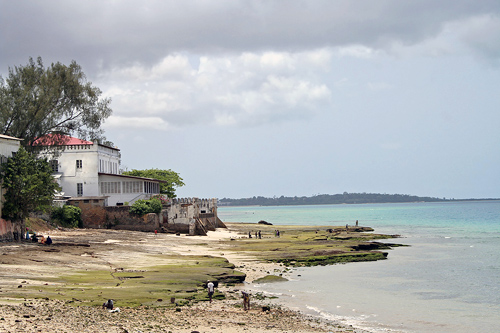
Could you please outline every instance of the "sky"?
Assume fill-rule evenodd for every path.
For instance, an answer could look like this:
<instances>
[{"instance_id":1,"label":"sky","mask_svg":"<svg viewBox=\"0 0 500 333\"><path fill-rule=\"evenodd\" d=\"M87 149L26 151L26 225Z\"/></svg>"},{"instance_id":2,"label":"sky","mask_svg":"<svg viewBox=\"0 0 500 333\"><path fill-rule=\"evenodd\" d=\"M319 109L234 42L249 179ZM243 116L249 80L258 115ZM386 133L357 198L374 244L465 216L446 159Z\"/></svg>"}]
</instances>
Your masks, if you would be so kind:
<instances>
[{"instance_id":1,"label":"sky","mask_svg":"<svg viewBox=\"0 0 500 333\"><path fill-rule=\"evenodd\" d=\"M58 61L67 65L74 59L81 66L89 81L102 90L102 96L111 98L112 115L103 123L107 138L121 150L123 169L170 169L180 174L186 185L177 190L178 197L221 198L272 197L365 192L455 198L500 198L500 0L361 0L357 1L339 0L240 0L141 0L43 0L0 0L0 75L6 77L9 67L27 65L29 57L42 57L46 66Z\"/></svg>"}]
</instances>

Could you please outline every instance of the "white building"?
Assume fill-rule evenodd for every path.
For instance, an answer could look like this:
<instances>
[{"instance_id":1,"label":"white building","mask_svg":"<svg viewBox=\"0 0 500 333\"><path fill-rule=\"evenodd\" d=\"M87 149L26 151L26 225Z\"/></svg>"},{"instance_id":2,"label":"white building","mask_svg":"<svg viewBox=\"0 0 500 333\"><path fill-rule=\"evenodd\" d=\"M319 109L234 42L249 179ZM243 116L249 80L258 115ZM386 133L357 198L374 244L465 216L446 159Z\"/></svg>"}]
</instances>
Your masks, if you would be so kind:
<instances>
[{"instance_id":1,"label":"white building","mask_svg":"<svg viewBox=\"0 0 500 333\"><path fill-rule=\"evenodd\" d=\"M0 164L5 163L9 157L11 157L17 152L20 147L20 143L22 139L0 134ZM0 185L0 218L2 214L2 209L4 200L3 196L4 190Z\"/></svg>"},{"instance_id":2,"label":"white building","mask_svg":"<svg viewBox=\"0 0 500 333\"><path fill-rule=\"evenodd\" d=\"M120 175L120 149L66 136L62 144L58 142L59 154L54 156L48 149L42 150L41 154L49 158L55 177L62 188L63 196L78 197L106 197L105 202L107 206L121 205L127 202L131 204L139 199L147 199L160 192L159 184L164 181L147 178ZM43 147L47 144L39 144Z\"/></svg>"}]
</instances>

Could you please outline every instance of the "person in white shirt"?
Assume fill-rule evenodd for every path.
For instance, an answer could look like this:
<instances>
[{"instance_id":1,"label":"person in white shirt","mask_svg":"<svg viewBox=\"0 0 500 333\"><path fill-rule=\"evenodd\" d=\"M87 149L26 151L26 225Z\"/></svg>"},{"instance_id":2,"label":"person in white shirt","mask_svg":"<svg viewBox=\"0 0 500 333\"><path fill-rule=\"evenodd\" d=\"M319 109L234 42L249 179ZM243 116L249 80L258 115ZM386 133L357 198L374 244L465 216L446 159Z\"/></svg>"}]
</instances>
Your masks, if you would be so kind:
<instances>
[{"instance_id":1,"label":"person in white shirt","mask_svg":"<svg viewBox=\"0 0 500 333\"><path fill-rule=\"evenodd\" d=\"M208 281L207 286L208 291L209 301L212 302L212 298L214 293L214 283L210 281Z\"/></svg>"}]
</instances>

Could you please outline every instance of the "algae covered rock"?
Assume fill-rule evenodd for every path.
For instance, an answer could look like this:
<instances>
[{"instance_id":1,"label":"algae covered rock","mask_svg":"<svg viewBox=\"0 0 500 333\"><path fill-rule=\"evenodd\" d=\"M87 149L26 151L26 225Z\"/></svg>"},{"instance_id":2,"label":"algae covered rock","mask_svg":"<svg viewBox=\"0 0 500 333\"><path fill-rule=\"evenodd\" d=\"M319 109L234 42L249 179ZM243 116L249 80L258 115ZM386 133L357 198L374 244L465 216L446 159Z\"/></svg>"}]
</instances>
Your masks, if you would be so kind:
<instances>
[{"instance_id":1,"label":"algae covered rock","mask_svg":"<svg viewBox=\"0 0 500 333\"><path fill-rule=\"evenodd\" d=\"M254 280L253 283L270 283L287 281L289 280L285 278L280 276L272 275L267 275L267 276Z\"/></svg>"}]
</instances>

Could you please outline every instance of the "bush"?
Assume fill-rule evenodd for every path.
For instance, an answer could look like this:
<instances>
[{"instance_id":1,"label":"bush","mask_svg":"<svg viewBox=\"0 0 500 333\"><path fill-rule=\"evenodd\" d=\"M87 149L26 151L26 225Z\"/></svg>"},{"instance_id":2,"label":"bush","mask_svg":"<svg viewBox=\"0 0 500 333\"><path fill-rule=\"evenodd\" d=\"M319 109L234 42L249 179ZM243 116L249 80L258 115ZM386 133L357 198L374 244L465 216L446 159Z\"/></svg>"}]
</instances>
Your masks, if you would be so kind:
<instances>
[{"instance_id":1,"label":"bush","mask_svg":"<svg viewBox=\"0 0 500 333\"><path fill-rule=\"evenodd\" d=\"M149 204L151 209L151 213L155 213L158 214L161 212L162 208L162 204L161 200L160 200L156 198L153 198L149 200Z\"/></svg>"},{"instance_id":2,"label":"bush","mask_svg":"<svg viewBox=\"0 0 500 333\"><path fill-rule=\"evenodd\" d=\"M70 205L66 205L60 208L55 208L52 210L51 217L54 220L60 225L64 227L72 228L81 227L83 226L82 217L82 212L80 208Z\"/></svg>"},{"instance_id":3,"label":"bush","mask_svg":"<svg viewBox=\"0 0 500 333\"><path fill-rule=\"evenodd\" d=\"M153 199L145 200L137 200L130 208L130 212L137 215L142 216L149 213L154 213L158 214L160 213L162 208L162 204L160 200L156 198L151 198Z\"/></svg>"}]
</instances>

